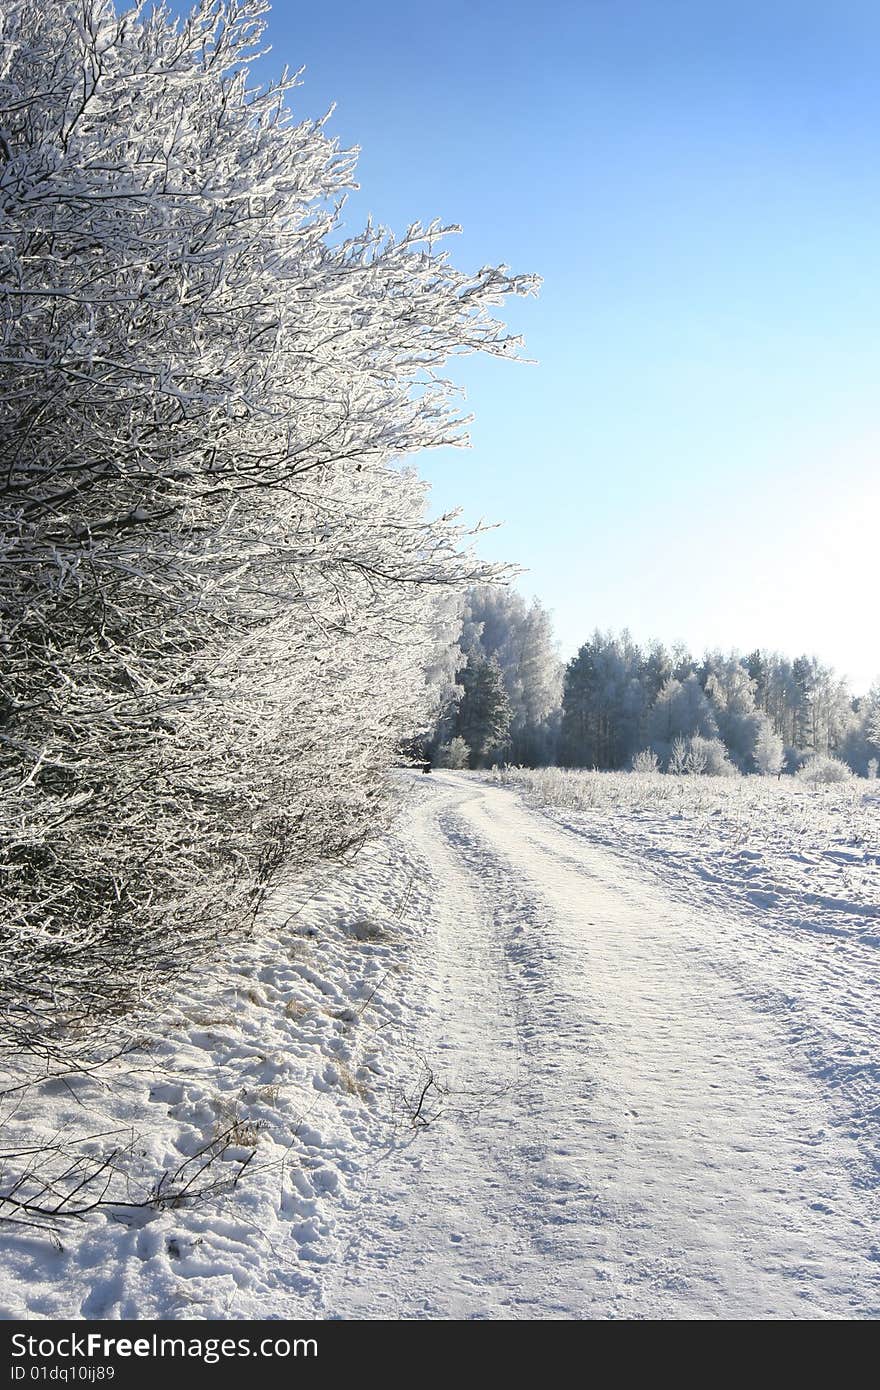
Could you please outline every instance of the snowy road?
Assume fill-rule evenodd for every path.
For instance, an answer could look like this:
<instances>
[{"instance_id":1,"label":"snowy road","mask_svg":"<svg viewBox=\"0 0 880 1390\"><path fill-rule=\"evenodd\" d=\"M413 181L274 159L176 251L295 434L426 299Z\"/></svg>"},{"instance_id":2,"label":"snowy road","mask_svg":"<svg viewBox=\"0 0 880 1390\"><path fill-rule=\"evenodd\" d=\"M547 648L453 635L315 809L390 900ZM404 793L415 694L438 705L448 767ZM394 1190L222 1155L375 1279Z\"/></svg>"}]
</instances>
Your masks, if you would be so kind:
<instances>
[{"instance_id":1,"label":"snowy road","mask_svg":"<svg viewBox=\"0 0 880 1390\"><path fill-rule=\"evenodd\" d=\"M439 773L416 801L409 835L431 872L433 950L423 963L424 1026L418 1049L438 1084L427 1091L422 1116L444 1111L405 1147L377 1159L347 1241L326 1273L323 1317L543 1318L874 1317L880 1314L880 1236L868 1213L873 1194L853 1137L842 1127L819 1078L798 1055L783 1018L761 1004L760 954L736 954L738 924L672 899L657 878L528 809L511 791ZM412 1103L429 1074L413 1053Z\"/></svg>"}]
</instances>

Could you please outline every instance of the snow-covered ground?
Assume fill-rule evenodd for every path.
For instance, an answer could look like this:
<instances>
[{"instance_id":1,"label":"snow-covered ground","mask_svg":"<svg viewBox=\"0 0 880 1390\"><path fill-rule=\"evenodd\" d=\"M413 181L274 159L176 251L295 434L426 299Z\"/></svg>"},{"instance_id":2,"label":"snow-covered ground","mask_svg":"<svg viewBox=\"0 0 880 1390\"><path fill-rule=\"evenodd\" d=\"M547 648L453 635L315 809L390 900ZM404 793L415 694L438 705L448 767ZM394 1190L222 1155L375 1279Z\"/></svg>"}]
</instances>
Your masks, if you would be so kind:
<instances>
[{"instance_id":1,"label":"snow-covered ground","mask_svg":"<svg viewBox=\"0 0 880 1390\"><path fill-rule=\"evenodd\" d=\"M834 1090L849 1062L831 1057L824 1072L815 1063L824 1038L809 1005L824 990L823 1014L838 1017L859 1055L867 1059L876 1015L876 968L809 978L803 959L729 903L718 907L692 878L690 891L677 896L634 854L613 852L593 839L588 825L567 826L537 813L510 790L460 774L440 774L431 789L433 803L413 824L413 835L437 873L438 1003L425 1053L452 1090L437 1141L387 1163L362 1212L355 1257L340 1270L329 1304L345 1316L472 1317L876 1317L880 1311L880 1242L875 1165L863 1147L878 1113L854 1115ZM812 946L836 939L807 934Z\"/></svg>"},{"instance_id":2,"label":"snow-covered ground","mask_svg":"<svg viewBox=\"0 0 880 1390\"><path fill-rule=\"evenodd\" d=\"M766 910L768 923L859 940L870 946L880 945L880 783L855 778L843 784L811 784L795 778L736 777L732 778L551 770L507 769L490 774L494 782L523 790L533 805L554 816L557 822L657 868L667 884L692 892L694 875L702 880L710 896L725 908L733 904Z\"/></svg>"},{"instance_id":3,"label":"snow-covered ground","mask_svg":"<svg viewBox=\"0 0 880 1390\"><path fill-rule=\"evenodd\" d=\"M5 1316L418 1318L725 1317L875 1317L880 1315L877 1136L880 1084L871 1051L880 1021L876 932L877 899L867 854L877 804L843 803L844 788L804 810L787 785L719 811L718 798L737 794L692 782L675 803L638 805L634 789L577 807L538 807L538 790L448 773L409 778L399 831L342 870L279 889L262 933L192 975L140 1033L138 1050L89 1079L54 1079L5 1098L4 1151L54 1135L60 1149L81 1151L87 1134L95 1156L116 1152L108 1206L52 1237L23 1227L0 1230L0 1309ZM230 1176L252 1154L236 1188L207 1202L153 1210L119 1205L213 1145L223 1154L205 1177Z\"/></svg>"},{"instance_id":4,"label":"snow-covered ground","mask_svg":"<svg viewBox=\"0 0 880 1390\"><path fill-rule=\"evenodd\" d=\"M6 1193L23 1166L15 1151L57 1146L52 1171L74 1170L56 1189L61 1194L112 1155L111 1167L77 1194L80 1204L103 1195L106 1204L83 1220L55 1222L57 1237L31 1225L0 1226L0 1317L217 1318L320 1316L324 1271L341 1254L348 1227L356 1224L365 1163L375 1164L382 1148L412 1134L401 1092L421 1066L411 1049L413 1021L423 1008L421 977L415 967L432 929L423 870L399 836L366 848L348 867L336 866L278 889L257 936L232 944L223 962L204 961L177 986L160 1014L140 1020L131 1051L87 1077L60 1076L15 1090L34 1075L24 1064L6 1068L0 1112L0 1190ZM159 1210L121 1204L140 1201L161 1181L165 1192L229 1182L241 1174L234 1190ZM37 1176L50 1171L45 1151L35 1158ZM18 1197L35 1193L33 1181Z\"/></svg>"},{"instance_id":5,"label":"snow-covered ground","mask_svg":"<svg viewBox=\"0 0 880 1390\"><path fill-rule=\"evenodd\" d=\"M786 1020L787 1027L868 1156L867 1182L880 1182L880 832L880 783L856 779L844 784L810 785L793 778L725 778L548 771L496 773L492 779L515 788L565 832L623 857L693 915L693 930L699 934L703 921L722 927L724 965L763 1007Z\"/></svg>"}]
</instances>

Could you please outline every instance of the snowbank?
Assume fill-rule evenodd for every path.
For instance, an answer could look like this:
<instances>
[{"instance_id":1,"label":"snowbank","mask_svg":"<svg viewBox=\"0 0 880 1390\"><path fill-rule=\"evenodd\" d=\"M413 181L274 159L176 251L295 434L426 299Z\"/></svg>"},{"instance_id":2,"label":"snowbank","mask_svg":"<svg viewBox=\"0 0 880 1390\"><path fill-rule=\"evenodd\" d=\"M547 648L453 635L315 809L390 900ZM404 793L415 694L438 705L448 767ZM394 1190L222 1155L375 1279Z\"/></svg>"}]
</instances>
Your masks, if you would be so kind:
<instances>
[{"instance_id":1,"label":"snowbank","mask_svg":"<svg viewBox=\"0 0 880 1390\"><path fill-rule=\"evenodd\" d=\"M321 1316L322 1269L337 1253L341 1216L348 1226L378 1152L408 1131L399 1096L414 1062L407 1049L410 1024L425 1002L409 971L413 952L426 955L428 881L401 840L390 835L341 869L337 865L280 889L268 907L259 934L232 944L222 961L199 961L171 993L162 1014L140 1022L125 1054L87 1076L51 1075L35 1081L32 1065L7 1064L2 1085L2 1189L6 1194L30 1164L34 1174L14 1195L50 1206L67 1194L74 1207L102 1203L82 1220L53 1220L6 1206L3 1214L23 1224L0 1225L0 1317L213 1318ZM39 1194L48 1176L53 1190Z\"/></svg>"}]
</instances>

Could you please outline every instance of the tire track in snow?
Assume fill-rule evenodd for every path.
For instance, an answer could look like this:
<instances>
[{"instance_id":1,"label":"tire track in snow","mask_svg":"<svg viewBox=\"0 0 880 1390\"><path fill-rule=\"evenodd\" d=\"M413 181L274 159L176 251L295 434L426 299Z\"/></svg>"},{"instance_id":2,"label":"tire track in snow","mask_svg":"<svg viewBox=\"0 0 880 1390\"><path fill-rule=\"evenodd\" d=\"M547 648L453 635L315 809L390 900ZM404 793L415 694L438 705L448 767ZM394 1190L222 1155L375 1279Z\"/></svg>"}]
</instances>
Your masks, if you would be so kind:
<instances>
[{"instance_id":1,"label":"tire track in snow","mask_svg":"<svg viewBox=\"0 0 880 1390\"><path fill-rule=\"evenodd\" d=\"M689 914L650 879L586 843L573 858L571 839L499 788L438 776L412 826L412 840L433 869L437 1003L432 1033L420 1042L453 1089L447 1114L377 1173L352 1257L327 1302L331 1316L478 1317L871 1317L880 1311L880 1272L876 1237L850 1180L853 1143L836 1131L820 1088L806 1070L796 1069L781 1029L711 957L712 921ZM491 1090L491 1101L455 1107L463 1091Z\"/></svg>"},{"instance_id":2,"label":"tire track in snow","mask_svg":"<svg viewBox=\"0 0 880 1390\"><path fill-rule=\"evenodd\" d=\"M615 848L593 839L586 825L569 824L543 809L524 833L525 843L541 848L585 875L597 849L605 877L624 894L644 895L646 879L650 881L649 893L674 902L689 922L702 924L692 935L694 949L702 949L713 966L738 981L739 988L758 1011L773 1015L789 1046L794 1068L809 1067L832 1107L837 1127L857 1140L859 1152L852 1151L847 1164L853 1183L864 1191L864 1201L872 1204L875 1221L880 1221L876 1190L880 1181L880 1072L875 1043L880 1023L876 950L858 939L835 940L830 933L800 932L787 920L752 911L741 899L729 899L724 911L717 889L707 894L701 879L663 875L665 864L654 857L639 864L639 849L625 840Z\"/></svg>"},{"instance_id":3,"label":"tire track in snow","mask_svg":"<svg viewBox=\"0 0 880 1390\"><path fill-rule=\"evenodd\" d=\"M457 815L449 811L445 789L416 820L412 836L431 867L433 886L435 1015L413 1048L422 1051L449 1092L442 1118L376 1169L376 1182L358 1211L359 1228L325 1306L330 1317L480 1318L565 1317L591 1302L594 1257L605 1247L605 1232L588 1221L592 1193L583 1188L564 1136L554 1137L542 1098L544 1060L537 1049L541 1031L521 1011L524 978L549 1019L559 1007L539 956L532 952L528 924L538 928L544 907L499 876L490 884L484 880L486 856L480 853L475 874ZM574 1112L585 1103L591 1088L583 1077L567 1102ZM552 1073L562 1066L558 1049L548 1065ZM499 924L509 920L514 933L509 941Z\"/></svg>"}]
</instances>

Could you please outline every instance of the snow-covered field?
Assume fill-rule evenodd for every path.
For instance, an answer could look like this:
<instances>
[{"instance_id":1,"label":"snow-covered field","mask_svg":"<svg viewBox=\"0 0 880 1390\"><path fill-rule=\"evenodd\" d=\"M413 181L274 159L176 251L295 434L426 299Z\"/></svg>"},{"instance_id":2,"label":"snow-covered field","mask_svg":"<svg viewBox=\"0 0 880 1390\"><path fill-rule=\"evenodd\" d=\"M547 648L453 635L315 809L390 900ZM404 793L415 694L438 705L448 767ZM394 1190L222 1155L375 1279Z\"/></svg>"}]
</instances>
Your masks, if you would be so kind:
<instances>
[{"instance_id":1,"label":"snow-covered field","mask_svg":"<svg viewBox=\"0 0 880 1390\"><path fill-rule=\"evenodd\" d=\"M696 876L712 898L724 906L735 903L765 912L767 924L847 937L869 946L880 946L880 783L856 779L842 784L812 785L794 778L672 776L618 772L584 772L552 768L539 770L507 769L491 773L492 781L522 790L533 804L571 828L655 868L669 886L689 893Z\"/></svg>"},{"instance_id":2,"label":"snow-covered field","mask_svg":"<svg viewBox=\"0 0 880 1390\"><path fill-rule=\"evenodd\" d=\"M162 1013L140 1022L133 1050L88 1078L53 1077L15 1092L25 1070L11 1068L3 1102L3 1151L40 1147L60 1174L71 1157L85 1175L109 1158L104 1174L76 1197L103 1203L82 1221L0 1227L0 1314L6 1317L333 1318L874 1318L880 1315L878 984L876 789L595 775L510 774L505 779L448 773L402 778L405 804L397 831L344 867L279 887L259 934L233 945L222 965L204 962L170 993ZM144 1196L234 1180L238 1185L193 1202L143 1204ZM3 1160L3 1192L22 1162Z\"/></svg>"}]
</instances>

